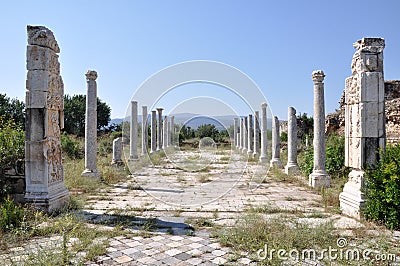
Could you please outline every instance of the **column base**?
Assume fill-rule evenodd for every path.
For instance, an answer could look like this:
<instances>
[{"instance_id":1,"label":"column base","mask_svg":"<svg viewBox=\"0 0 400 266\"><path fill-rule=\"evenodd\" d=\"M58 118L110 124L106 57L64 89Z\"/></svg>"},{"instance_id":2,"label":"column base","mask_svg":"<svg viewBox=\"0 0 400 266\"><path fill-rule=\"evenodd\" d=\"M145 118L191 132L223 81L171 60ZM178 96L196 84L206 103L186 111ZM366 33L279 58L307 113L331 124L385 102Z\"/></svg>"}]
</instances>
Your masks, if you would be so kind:
<instances>
[{"instance_id":1,"label":"column base","mask_svg":"<svg viewBox=\"0 0 400 266\"><path fill-rule=\"evenodd\" d=\"M339 196L340 204L340 208L343 214L359 219L362 217L362 211L365 205L365 201L364 194L361 190L363 185L363 178L364 172L361 170L352 170L349 174L349 181L345 185L342 192Z\"/></svg>"},{"instance_id":2,"label":"column base","mask_svg":"<svg viewBox=\"0 0 400 266\"><path fill-rule=\"evenodd\" d=\"M247 149L246 148L242 148L242 153L247 153Z\"/></svg>"},{"instance_id":3,"label":"column base","mask_svg":"<svg viewBox=\"0 0 400 266\"><path fill-rule=\"evenodd\" d=\"M254 159L255 158L259 156L259 152L254 151L252 155L253 155Z\"/></svg>"},{"instance_id":4,"label":"column base","mask_svg":"<svg viewBox=\"0 0 400 266\"><path fill-rule=\"evenodd\" d=\"M294 175L299 174L300 170L300 169L297 163L288 163L285 167L285 173L288 175Z\"/></svg>"},{"instance_id":5,"label":"column base","mask_svg":"<svg viewBox=\"0 0 400 266\"><path fill-rule=\"evenodd\" d=\"M270 160L270 167L273 167L281 169L283 168L283 166L282 162L280 158L274 158Z\"/></svg>"},{"instance_id":6,"label":"column base","mask_svg":"<svg viewBox=\"0 0 400 266\"><path fill-rule=\"evenodd\" d=\"M101 177L101 173L96 170L92 170L86 169L82 172L81 176L86 177L100 178Z\"/></svg>"},{"instance_id":7,"label":"column base","mask_svg":"<svg viewBox=\"0 0 400 266\"><path fill-rule=\"evenodd\" d=\"M24 198L25 203L29 205L33 205L37 209L43 210L48 213L51 213L60 210L66 206L68 202L69 198L69 192L65 187L63 189L54 193L49 194L44 192L26 192Z\"/></svg>"},{"instance_id":8,"label":"column base","mask_svg":"<svg viewBox=\"0 0 400 266\"><path fill-rule=\"evenodd\" d=\"M130 156L128 160L129 161L135 161L139 160L138 156Z\"/></svg>"},{"instance_id":9,"label":"column base","mask_svg":"<svg viewBox=\"0 0 400 266\"><path fill-rule=\"evenodd\" d=\"M260 155L259 160L261 163L266 163L268 159L266 155Z\"/></svg>"},{"instance_id":10,"label":"column base","mask_svg":"<svg viewBox=\"0 0 400 266\"><path fill-rule=\"evenodd\" d=\"M323 187L326 188L330 187L330 182L331 178L330 177L326 172L327 171L317 170L313 170L313 171L309 176L309 186L313 187L318 189Z\"/></svg>"},{"instance_id":11,"label":"column base","mask_svg":"<svg viewBox=\"0 0 400 266\"><path fill-rule=\"evenodd\" d=\"M253 152L250 148L247 152L248 156L252 156L253 154Z\"/></svg>"}]
</instances>

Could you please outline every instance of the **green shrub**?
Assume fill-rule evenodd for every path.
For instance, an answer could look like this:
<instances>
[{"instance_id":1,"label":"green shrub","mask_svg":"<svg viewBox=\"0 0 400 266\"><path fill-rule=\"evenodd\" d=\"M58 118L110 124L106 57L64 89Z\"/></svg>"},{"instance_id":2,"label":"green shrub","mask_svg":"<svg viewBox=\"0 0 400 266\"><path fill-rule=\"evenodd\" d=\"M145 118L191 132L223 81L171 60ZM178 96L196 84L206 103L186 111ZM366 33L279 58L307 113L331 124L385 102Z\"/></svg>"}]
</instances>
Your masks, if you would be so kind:
<instances>
[{"instance_id":1,"label":"green shrub","mask_svg":"<svg viewBox=\"0 0 400 266\"><path fill-rule=\"evenodd\" d=\"M22 222L26 220L26 209L22 208L18 205L14 204L13 200L8 197L0 205L0 230L3 232L10 231L19 227L22 223Z\"/></svg>"},{"instance_id":2,"label":"green shrub","mask_svg":"<svg viewBox=\"0 0 400 266\"><path fill-rule=\"evenodd\" d=\"M61 142L62 152L72 159L78 159L82 158L83 154L79 141L75 140L70 136L66 133L64 132L61 136Z\"/></svg>"},{"instance_id":3,"label":"green shrub","mask_svg":"<svg viewBox=\"0 0 400 266\"><path fill-rule=\"evenodd\" d=\"M281 142L287 142L288 140L288 136L287 132L281 132L280 136Z\"/></svg>"},{"instance_id":4,"label":"green shrub","mask_svg":"<svg viewBox=\"0 0 400 266\"><path fill-rule=\"evenodd\" d=\"M389 229L400 229L400 145L398 144L395 146L388 146L384 155L381 151L381 159L378 163L376 169L367 170L365 176L365 184L366 206L364 212L365 218L384 223Z\"/></svg>"},{"instance_id":5,"label":"green shrub","mask_svg":"<svg viewBox=\"0 0 400 266\"><path fill-rule=\"evenodd\" d=\"M113 139L112 134L105 134L99 138L98 139L98 151L99 155L105 157L110 154L112 153L113 149L112 150L113 144Z\"/></svg>"},{"instance_id":6,"label":"green shrub","mask_svg":"<svg viewBox=\"0 0 400 266\"><path fill-rule=\"evenodd\" d=\"M14 168L17 161L24 158L24 144L25 136L23 131L20 125L15 124L14 120L8 120L3 117L0 117L0 124L3 126L0 130L0 173L6 169Z\"/></svg>"},{"instance_id":7,"label":"green shrub","mask_svg":"<svg viewBox=\"0 0 400 266\"><path fill-rule=\"evenodd\" d=\"M348 168L344 166L345 158L345 148L344 137L339 136L334 134L328 136L326 143L326 170L328 174L332 177L346 176L349 172ZM299 159L300 163L300 167L304 174L308 175L312 173L313 169L313 147L309 147L301 154Z\"/></svg>"}]
</instances>

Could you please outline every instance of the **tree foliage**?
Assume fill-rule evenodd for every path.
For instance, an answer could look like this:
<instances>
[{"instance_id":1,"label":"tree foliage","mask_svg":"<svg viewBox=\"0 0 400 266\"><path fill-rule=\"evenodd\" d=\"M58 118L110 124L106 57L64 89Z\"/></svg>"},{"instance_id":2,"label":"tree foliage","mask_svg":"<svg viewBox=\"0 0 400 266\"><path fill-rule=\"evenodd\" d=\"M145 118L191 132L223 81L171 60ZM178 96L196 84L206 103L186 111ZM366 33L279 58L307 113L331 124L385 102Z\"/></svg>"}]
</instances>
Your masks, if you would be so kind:
<instances>
[{"instance_id":1,"label":"tree foliage","mask_svg":"<svg viewBox=\"0 0 400 266\"><path fill-rule=\"evenodd\" d=\"M11 99L4 94L0 94L0 116L4 118L2 119L6 121L12 120L14 123L23 127L25 122L25 104L17 99ZM0 127L2 127L2 124L0 124Z\"/></svg>"},{"instance_id":2,"label":"tree foliage","mask_svg":"<svg viewBox=\"0 0 400 266\"><path fill-rule=\"evenodd\" d=\"M66 95L64 97L64 131L70 134L74 134L78 136L84 136L85 130L85 123L86 101L86 95L76 95L72 96ZM105 129L108 125L110 120L111 108L104 102L97 98L97 129L101 130Z\"/></svg>"}]
</instances>

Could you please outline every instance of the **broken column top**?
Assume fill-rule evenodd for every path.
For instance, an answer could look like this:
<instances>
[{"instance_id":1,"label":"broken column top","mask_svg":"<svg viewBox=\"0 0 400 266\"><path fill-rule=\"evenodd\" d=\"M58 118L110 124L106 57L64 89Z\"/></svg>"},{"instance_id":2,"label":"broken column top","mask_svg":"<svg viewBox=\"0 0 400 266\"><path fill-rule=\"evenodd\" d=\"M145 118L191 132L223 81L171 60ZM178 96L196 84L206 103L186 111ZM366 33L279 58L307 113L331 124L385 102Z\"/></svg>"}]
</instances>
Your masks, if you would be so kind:
<instances>
[{"instance_id":1,"label":"broken column top","mask_svg":"<svg viewBox=\"0 0 400 266\"><path fill-rule=\"evenodd\" d=\"M35 26L27 25L28 40L28 44L31 45L36 45L52 49L55 53L59 53L60 49L52 31L47 28L43 26Z\"/></svg>"},{"instance_id":2,"label":"broken column top","mask_svg":"<svg viewBox=\"0 0 400 266\"><path fill-rule=\"evenodd\" d=\"M378 53L382 52L385 47L385 40L382 38L372 38L366 37L359 40L353 44L353 47L357 50L364 52L369 52Z\"/></svg>"}]
</instances>

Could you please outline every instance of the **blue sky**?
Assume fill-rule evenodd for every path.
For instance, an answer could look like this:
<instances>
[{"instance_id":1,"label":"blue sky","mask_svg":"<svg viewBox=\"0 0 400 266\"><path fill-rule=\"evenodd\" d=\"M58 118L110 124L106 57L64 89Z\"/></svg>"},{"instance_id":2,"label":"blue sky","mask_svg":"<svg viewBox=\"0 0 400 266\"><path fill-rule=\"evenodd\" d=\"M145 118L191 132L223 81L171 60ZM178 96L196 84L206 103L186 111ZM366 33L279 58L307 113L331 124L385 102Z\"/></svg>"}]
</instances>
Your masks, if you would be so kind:
<instances>
[{"instance_id":1,"label":"blue sky","mask_svg":"<svg viewBox=\"0 0 400 266\"><path fill-rule=\"evenodd\" d=\"M400 79L400 40L399 19L400 1L341 0L329 1L300 0L258 1L160 1L73 1L2 1L0 12L1 37L0 48L0 92L24 101L26 72L25 62L27 40L26 25L45 25L53 31L60 46L61 73L65 84L65 94L84 94L86 89L85 73L89 68L98 71L98 96L112 107L112 118L123 117L130 99L137 88L150 76L168 66L190 60L211 60L228 64L242 71L255 81L267 98L273 113L281 119L287 119L287 106L294 106L298 112L313 114L313 85L311 77L312 70L321 69L325 72L325 97L327 114L334 111L342 93L345 78L351 75L350 66L354 50L352 43L363 37L383 37L386 41L384 56L385 79Z\"/></svg>"}]
</instances>

